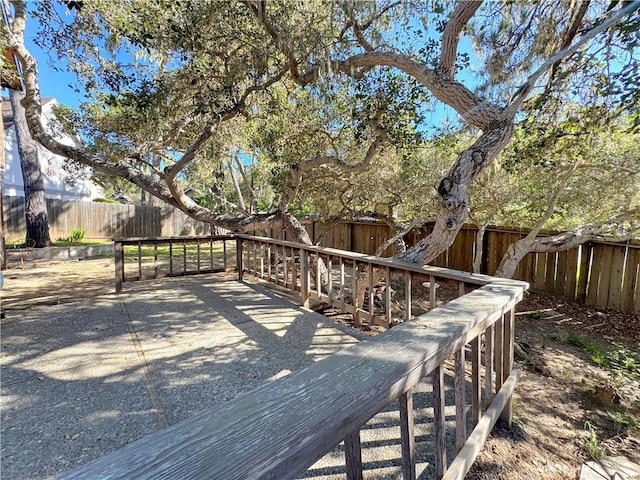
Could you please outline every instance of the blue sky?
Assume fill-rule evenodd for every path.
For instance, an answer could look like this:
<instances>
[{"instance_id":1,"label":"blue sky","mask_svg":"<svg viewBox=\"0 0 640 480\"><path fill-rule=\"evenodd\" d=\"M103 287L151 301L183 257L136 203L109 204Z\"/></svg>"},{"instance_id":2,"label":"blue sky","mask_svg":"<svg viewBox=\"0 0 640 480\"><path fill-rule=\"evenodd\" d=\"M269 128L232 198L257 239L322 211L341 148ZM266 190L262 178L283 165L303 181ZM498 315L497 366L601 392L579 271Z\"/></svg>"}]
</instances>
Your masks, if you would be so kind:
<instances>
[{"instance_id":1,"label":"blue sky","mask_svg":"<svg viewBox=\"0 0 640 480\"><path fill-rule=\"evenodd\" d=\"M38 29L37 21L29 17L25 34L25 42L26 46L30 52L36 59L38 63L39 73L39 81L42 97L52 97L57 99L58 103L69 106L76 107L83 101L83 96L76 93L69 85L75 83L76 79L75 74L64 71L57 71L50 67L51 60L47 52L42 51L33 41Z\"/></svg>"}]
</instances>

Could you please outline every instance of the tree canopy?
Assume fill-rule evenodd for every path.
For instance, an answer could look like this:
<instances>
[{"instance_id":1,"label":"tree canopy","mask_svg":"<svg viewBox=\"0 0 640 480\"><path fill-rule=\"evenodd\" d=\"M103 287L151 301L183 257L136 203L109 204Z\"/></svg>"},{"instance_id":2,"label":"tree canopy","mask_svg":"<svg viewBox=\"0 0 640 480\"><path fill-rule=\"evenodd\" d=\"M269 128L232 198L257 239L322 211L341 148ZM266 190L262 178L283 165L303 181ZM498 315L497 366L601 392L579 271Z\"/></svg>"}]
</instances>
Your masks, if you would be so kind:
<instances>
[{"instance_id":1,"label":"tree canopy","mask_svg":"<svg viewBox=\"0 0 640 480\"><path fill-rule=\"evenodd\" d=\"M557 176L574 148L562 146L571 138L582 139L595 129L600 133L626 115L630 131L639 127L637 46L640 17L637 3L588 1L420 2L320 2L256 1L204 2L196 0L148 1L37 2L28 13L22 0L14 0L15 21L3 30L3 40L22 65L27 101L27 115L33 136L49 149L106 174L122 177L198 219L238 231L276 224L288 226L299 240L308 241L296 225L292 207L312 202L314 192L326 191L326 211L380 209L381 204L400 209L409 216L429 213L436 219L434 232L402 255L402 259L425 264L449 246L468 217L474 183L509 145L507 172L521 170L549 146L558 163L547 167ZM40 22L40 43L54 52L79 76L79 87L90 94L91 102L67 116L69 126L82 132L87 148L62 146L39 126L37 66L22 42L28 15ZM467 140L444 160L435 146L442 142L442 104L456 113ZM226 202L198 203L184 193L187 186L212 184L227 172L236 174L236 192L200 189L212 195L226 194ZM247 194L250 183L241 176L259 170L271 196L259 212L239 206L242 189ZM435 199L436 209L423 207L427 198ZM247 169L249 156L260 164Z\"/></svg>"}]
</instances>

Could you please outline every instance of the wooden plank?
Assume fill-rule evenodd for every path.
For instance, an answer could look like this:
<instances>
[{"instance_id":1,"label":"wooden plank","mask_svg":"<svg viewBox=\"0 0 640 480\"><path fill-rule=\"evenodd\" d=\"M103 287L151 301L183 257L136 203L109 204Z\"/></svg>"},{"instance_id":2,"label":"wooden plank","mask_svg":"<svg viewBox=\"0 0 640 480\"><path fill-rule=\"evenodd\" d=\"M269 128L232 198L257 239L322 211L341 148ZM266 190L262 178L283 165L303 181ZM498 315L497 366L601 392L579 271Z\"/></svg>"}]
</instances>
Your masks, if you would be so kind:
<instances>
[{"instance_id":1,"label":"wooden plank","mask_svg":"<svg viewBox=\"0 0 640 480\"><path fill-rule=\"evenodd\" d=\"M556 273L557 252L549 252L546 256L546 267L544 289L545 292L553 293L555 289Z\"/></svg>"},{"instance_id":2,"label":"wooden plank","mask_svg":"<svg viewBox=\"0 0 640 480\"><path fill-rule=\"evenodd\" d=\"M503 316L503 326L504 330L503 337L503 352L502 375L502 380L505 381L510 374L513 368L514 362L515 322L515 307ZM500 418L510 426L512 422L513 400L509 399L502 413Z\"/></svg>"},{"instance_id":3,"label":"wooden plank","mask_svg":"<svg viewBox=\"0 0 640 480\"><path fill-rule=\"evenodd\" d=\"M504 352L503 350L504 346L503 341L504 327L503 316L494 324L494 341L493 345L494 351L494 359L495 383L495 392L499 391L502 385L503 379L503 358Z\"/></svg>"},{"instance_id":4,"label":"wooden plank","mask_svg":"<svg viewBox=\"0 0 640 480\"><path fill-rule=\"evenodd\" d=\"M536 253L535 258L535 278L532 287L534 290L544 291L546 273L547 257L547 253Z\"/></svg>"},{"instance_id":5,"label":"wooden plank","mask_svg":"<svg viewBox=\"0 0 640 480\"><path fill-rule=\"evenodd\" d=\"M640 282L640 249L634 248L629 248L625 267L625 271L623 292L622 311L629 313L640 313L640 308L636 309L634 298L640 301L640 290L639 286Z\"/></svg>"},{"instance_id":6,"label":"wooden plank","mask_svg":"<svg viewBox=\"0 0 640 480\"><path fill-rule=\"evenodd\" d=\"M585 304L588 292L589 277L592 261L591 261L593 249L591 243L587 243L579 246L579 259L577 276L576 299L579 304Z\"/></svg>"},{"instance_id":7,"label":"wooden plank","mask_svg":"<svg viewBox=\"0 0 640 480\"><path fill-rule=\"evenodd\" d=\"M429 303L430 309L432 309L436 307L436 281L435 276L431 275L429 277Z\"/></svg>"},{"instance_id":8,"label":"wooden plank","mask_svg":"<svg viewBox=\"0 0 640 480\"><path fill-rule=\"evenodd\" d=\"M556 252L556 277L555 279L553 293L557 295L564 295L565 287L567 280L566 276L567 274L567 261L568 255L566 251Z\"/></svg>"},{"instance_id":9,"label":"wooden plank","mask_svg":"<svg viewBox=\"0 0 640 480\"><path fill-rule=\"evenodd\" d=\"M464 480L464 479L489 435L509 399L512 398L514 391L521 374L521 370L518 366L507 379L498 395L495 398L493 403L485 413L482 418L469 437L463 448L452 462L445 475L442 480Z\"/></svg>"},{"instance_id":10,"label":"wooden plank","mask_svg":"<svg viewBox=\"0 0 640 480\"><path fill-rule=\"evenodd\" d=\"M345 453L346 472L347 480L363 480L363 471L360 436L360 431L356 430L346 436L344 441Z\"/></svg>"},{"instance_id":11,"label":"wooden plank","mask_svg":"<svg viewBox=\"0 0 640 480\"><path fill-rule=\"evenodd\" d=\"M399 401L401 440L402 464L403 480L416 480L416 474L415 440L414 429L414 414L412 389L409 389L407 392L400 396Z\"/></svg>"},{"instance_id":12,"label":"wooden plank","mask_svg":"<svg viewBox=\"0 0 640 480\"><path fill-rule=\"evenodd\" d=\"M456 424L456 451L459 452L463 447L466 441L466 414L465 391L466 386L465 375L465 349L463 348L455 352L455 375L454 379Z\"/></svg>"},{"instance_id":13,"label":"wooden plank","mask_svg":"<svg viewBox=\"0 0 640 480\"><path fill-rule=\"evenodd\" d=\"M434 369L432 376L433 387L434 431L434 444L435 458L434 462L436 476L437 480L442 478L447 467L446 446L445 402L444 381L444 370L441 364Z\"/></svg>"},{"instance_id":14,"label":"wooden plank","mask_svg":"<svg viewBox=\"0 0 640 480\"><path fill-rule=\"evenodd\" d=\"M480 335L471 341L471 357L472 369L471 373L472 379L472 397L471 401L472 409L472 424L474 427L479 423L481 412L481 356Z\"/></svg>"},{"instance_id":15,"label":"wooden plank","mask_svg":"<svg viewBox=\"0 0 640 480\"><path fill-rule=\"evenodd\" d=\"M589 267L588 282L585 303L589 305L597 305L598 294L602 271L606 266L603 268L602 262L603 258L603 250L604 246L596 244L591 245L592 258Z\"/></svg>"},{"instance_id":16,"label":"wooden plank","mask_svg":"<svg viewBox=\"0 0 640 480\"><path fill-rule=\"evenodd\" d=\"M300 253L300 280L301 288L300 303L303 307L308 308L309 306L309 288L310 280L309 276L308 255L307 251L301 248Z\"/></svg>"},{"instance_id":17,"label":"wooden plank","mask_svg":"<svg viewBox=\"0 0 640 480\"><path fill-rule=\"evenodd\" d=\"M243 255L244 243L242 238L236 238L236 268L238 276L238 280L241 281L243 280L244 266L244 260Z\"/></svg>"},{"instance_id":18,"label":"wooden plank","mask_svg":"<svg viewBox=\"0 0 640 480\"><path fill-rule=\"evenodd\" d=\"M613 252L615 247L607 245L598 245L597 247L602 249L602 261L597 294L596 297L596 305L606 307L608 302L610 279L610 270L612 262Z\"/></svg>"},{"instance_id":19,"label":"wooden plank","mask_svg":"<svg viewBox=\"0 0 640 480\"><path fill-rule=\"evenodd\" d=\"M609 266L609 284L607 289L608 293L608 299L605 306L612 309L621 310L622 306L623 274L625 263L626 251L627 249L625 245L621 245L618 247L610 247L612 250L611 262Z\"/></svg>"},{"instance_id":20,"label":"wooden plank","mask_svg":"<svg viewBox=\"0 0 640 480\"><path fill-rule=\"evenodd\" d=\"M345 309L345 297L346 293L345 288L345 266L343 257L339 257L339 266L340 274L339 272L340 280L340 287L341 307L342 311L346 310Z\"/></svg>"},{"instance_id":21,"label":"wooden plank","mask_svg":"<svg viewBox=\"0 0 640 480\"><path fill-rule=\"evenodd\" d=\"M373 265L370 263L367 264L368 281L369 309L370 319L373 319L374 311L375 311L373 285L374 287L373 276Z\"/></svg>"},{"instance_id":22,"label":"wooden plank","mask_svg":"<svg viewBox=\"0 0 640 480\"><path fill-rule=\"evenodd\" d=\"M114 241L114 253L115 275L115 290L117 294L121 293L123 285L124 277L124 254L122 242Z\"/></svg>"},{"instance_id":23,"label":"wooden plank","mask_svg":"<svg viewBox=\"0 0 640 480\"><path fill-rule=\"evenodd\" d=\"M485 387L484 404L486 409L488 408L493 400L494 393L493 392L493 365L494 351L493 345L494 329L493 325L488 327L484 333L485 343Z\"/></svg>"},{"instance_id":24,"label":"wooden plank","mask_svg":"<svg viewBox=\"0 0 640 480\"><path fill-rule=\"evenodd\" d=\"M315 279L316 287L316 292L319 297L322 292L321 287L322 284L321 281L321 268L320 266L322 262L323 262L320 254L316 252L315 259L315 265L316 275Z\"/></svg>"},{"instance_id":25,"label":"wooden plank","mask_svg":"<svg viewBox=\"0 0 640 480\"><path fill-rule=\"evenodd\" d=\"M410 322L412 315L411 303L412 305L412 285L411 272L405 271L404 277L405 281L405 321Z\"/></svg>"},{"instance_id":26,"label":"wooden plank","mask_svg":"<svg viewBox=\"0 0 640 480\"><path fill-rule=\"evenodd\" d=\"M566 252L565 277L564 289L562 295L569 298L575 299L577 294L576 291L577 283L578 261L578 248L573 248Z\"/></svg>"},{"instance_id":27,"label":"wooden plank","mask_svg":"<svg viewBox=\"0 0 640 480\"><path fill-rule=\"evenodd\" d=\"M354 309L353 316L354 314L354 326L357 328L361 327L361 319L358 313L359 307L360 307L359 303L358 276L357 263L354 259L352 267L352 286L351 293L352 301Z\"/></svg>"},{"instance_id":28,"label":"wooden plank","mask_svg":"<svg viewBox=\"0 0 640 480\"><path fill-rule=\"evenodd\" d=\"M390 268L386 266L385 271L385 316L387 324L387 328L391 328L392 323L391 292L392 294L391 287L391 277Z\"/></svg>"}]
</instances>

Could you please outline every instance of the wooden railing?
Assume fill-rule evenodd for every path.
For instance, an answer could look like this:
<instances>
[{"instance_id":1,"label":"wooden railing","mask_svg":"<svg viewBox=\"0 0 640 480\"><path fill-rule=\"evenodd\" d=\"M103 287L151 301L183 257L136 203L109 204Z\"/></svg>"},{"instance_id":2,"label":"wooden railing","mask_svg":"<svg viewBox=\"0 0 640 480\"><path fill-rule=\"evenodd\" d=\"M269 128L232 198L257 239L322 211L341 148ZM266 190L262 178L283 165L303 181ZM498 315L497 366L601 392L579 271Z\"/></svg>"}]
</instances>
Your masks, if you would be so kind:
<instances>
[{"instance_id":1,"label":"wooden railing","mask_svg":"<svg viewBox=\"0 0 640 480\"><path fill-rule=\"evenodd\" d=\"M235 250L236 237L228 235L221 236L189 237L135 238L114 240L115 277L116 293L122 292L123 283L127 282L171 277L223 272L236 267L235 257L231 264L228 257L234 255L228 248L228 241L232 246L231 250Z\"/></svg>"},{"instance_id":2,"label":"wooden railing","mask_svg":"<svg viewBox=\"0 0 640 480\"><path fill-rule=\"evenodd\" d=\"M243 262L238 271L249 273L299 294L301 305L308 307L311 298L326 302L354 315L355 326L360 327L363 320L373 324L380 324L388 328L393 324L394 305L402 312L402 317L394 320L409 321L414 317L414 294L421 291L428 296L428 309L432 309L447 300L463 295L470 289L493 282L496 278L485 275L468 273L439 267L422 266L390 259L334 249L306 245L263 237L240 235L238 257ZM450 286L447 295L439 294L441 283ZM402 292L394 292L393 285L401 285ZM455 284L452 292L451 283Z\"/></svg>"},{"instance_id":3,"label":"wooden railing","mask_svg":"<svg viewBox=\"0 0 640 480\"><path fill-rule=\"evenodd\" d=\"M429 377L433 388L433 459L435 478L461 479L465 476L498 418L510 421L512 396L521 371L513 362L515 306L528 286L523 282L474 275L438 268L422 267L346 252L239 235L236 250L239 279L249 272L299 291L302 304L313 296L323 299L333 275L318 279L323 273L316 268L316 286L311 288L311 265L323 260L329 272L335 270L339 277L337 289L344 291L347 285L345 266L352 268L351 289L358 291L359 264L365 265L364 272L382 267L387 278L396 270L409 282L416 275L427 275L433 292L435 279L446 279L476 288L444 304L372 338L321 360L305 369L267 384L234 400L131 444L62 477L68 479L108 477L114 479L142 478L291 479L299 477L320 458L344 440L345 470L348 479L362 479L363 475L360 429L373 417L395 401L399 402L403 479L416 479L416 440L414 434L413 389L425 377ZM448 434L445 419L445 372L454 376L455 430ZM452 459L447 456L447 438L454 437L456 454ZM362 312L354 299L356 316ZM467 421L470 416L472 431L467 432ZM367 287L373 283L365 273Z\"/></svg>"}]
</instances>

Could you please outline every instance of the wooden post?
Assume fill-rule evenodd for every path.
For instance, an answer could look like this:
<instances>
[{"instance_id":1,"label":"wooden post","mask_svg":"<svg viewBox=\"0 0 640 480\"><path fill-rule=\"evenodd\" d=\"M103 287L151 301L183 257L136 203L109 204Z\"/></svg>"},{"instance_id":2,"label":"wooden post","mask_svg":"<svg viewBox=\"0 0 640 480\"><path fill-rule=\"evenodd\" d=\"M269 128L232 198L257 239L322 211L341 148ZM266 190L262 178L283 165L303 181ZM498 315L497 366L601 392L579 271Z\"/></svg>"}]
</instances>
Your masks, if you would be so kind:
<instances>
[{"instance_id":1,"label":"wooden post","mask_svg":"<svg viewBox=\"0 0 640 480\"><path fill-rule=\"evenodd\" d=\"M223 240L223 266L225 273L227 269L227 255L226 240ZM213 242L211 242L211 267L213 271L213 261L212 248Z\"/></svg>"},{"instance_id":2,"label":"wooden post","mask_svg":"<svg viewBox=\"0 0 640 480\"><path fill-rule=\"evenodd\" d=\"M345 309L345 268L344 261L343 257L340 257L339 261L340 277L340 286L341 306L341 310L344 311Z\"/></svg>"},{"instance_id":3,"label":"wooden post","mask_svg":"<svg viewBox=\"0 0 640 480\"><path fill-rule=\"evenodd\" d=\"M186 275L187 269L187 245L186 240L183 240L183 275Z\"/></svg>"},{"instance_id":4,"label":"wooden post","mask_svg":"<svg viewBox=\"0 0 640 480\"><path fill-rule=\"evenodd\" d=\"M173 275L173 244L172 240L169 240L169 276L172 277Z\"/></svg>"},{"instance_id":5,"label":"wooden post","mask_svg":"<svg viewBox=\"0 0 640 480\"><path fill-rule=\"evenodd\" d=\"M512 371L514 362L514 346L515 340L514 336L515 324L515 307L513 307L508 313L504 315L504 329L503 342L504 346L503 351L503 366L502 370L503 382L504 383ZM513 402L513 397L511 396L508 400L506 405L500 417L504 421L510 426L512 425Z\"/></svg>"},{"instance_id":6,"label":"wooden post","mask_svg":"<svg viewBox=\"0 0 640 480\"><path fill-rule=\"evenodd\" d=\"M412 285L411 278L411 271L405 271L405 296L406 316L405 321L410 321L412 317L411 304L412 300L411 295L411 289Z\"/></svg>"},{"instance_id":7,"label":"wooden post","mask_svg":"<svg viewBox=\"0 0 640 480\"><path fill-rule=\"evenodd\" d=\"M300 267L301 287L301 291L300 302L303 307L308 308L309 306L309 273L309 269L308 252L302 248L300 250Z\"/></svg>"},{"instance_id":8,"label":"wooden post","mask_svg":"<svg viewBox=\"0 0 640 480\"><path fill-rule=\"evenodd\" d=\"M391 281L390 268L386 266L385 277L385 312L387 324L387 328L391 328L392 321L391 300Z\"/></svg>"},{"instance_id":9,"label":"wooden post","mask_svg":"<svg viewBox=\"0 0 640 480\"><path fill-rule=\"evenodd\" d=\"M494 394L493 391L493 338L494 326L492 325L485 330L485 401L484 399L485 409L489 407L493 399Z\"/></svg>"},{"instance_id":10,"label":"wooden post","mask_svg":"<svg viewBox=\"0 0 640 480\"><path fill-rule=\"evenodd\" d=\"M315 256L316 260L315 268L316 270L316 280L315 278L316 286L316 291L317 299L320 300L321 290L322 292L321 285L321 273L320 264L322 260L319 252L317 252Z\"/></svg>"},{"instance_id":11,"label":"wooden post","mask_svg":"<svg viewBox=\"0 0 640 480\"><path fill-rule=\"evenodd\" d=\"M347 480L363 480L361 448L360 431L357 430L345 436L344 442L345 454L346 472Z\"/></svg>"},{"instance_id":12,"label":"wooden post","mask_svg":"<svg viewBox=\"0 0 640 480\"><path fill-rule=\"evenodd\" d=\"M289 273L288 268L288 264L287 249L284 245L283 248L283 263L284 261L283 267L284 287L287 288L288 284L288 275ZM291 256L293 262L293 253ZM292 290L293 292L293 287Z\"/></svg>"},{"instance_id":13,"label":"wooden post","mask_svg":"<svg viewBox=\"0 0 640 480\"><path fill-rule=\"evenodd\" d=\"M466 415L465 392L465 350L463 346L459 351L455 353L455 375L454 379L455 389L455 401L456 423L456 451L459 452L463 447L466 441Z\"/></svg>"},{"instance_id":14,"label":"wooden post","mask_svg":"<svg viewBox=\"0 0 640 480\"><path fill-rule=\"evenodd\" d=\"M138 280L142 280L142 262L141 241L137 241L137 245L138 275Z\"/></svg>"},{"instance_id":15,"label":"wooden post","mask_svg":"<svg viewBox=\"0 0 640 480\"><path fill-rule=\"evenodd\" d=\"M429 283L430 287L429 292L429 303L430 309L432 309L436 307L436 280L434 275L429 275Z\"/></svg>"},{"instance_id":16,"label":"wooden post","mask_svg":"<svg viewBox=\"0 0 640 480\"><path fill-rule=\"evenodd\" d=\"M442 478L447 467L446 449L445 412L444 377L444 370L441 364L433 372L433 397L434 419L435 464L436 476L438 480Z\"/></svg>"},{"instance_id":17,"label":"wooden post","mask_svg":"<svg viewBox=\"0 0 640 480\"><path fill-rule=\"evenodd\" d=\"M238 281L243 281L243 249L244 245L243 243L243 239L239 237L236 237L236 269L238 276Z\"/></svg>"},{"instance_id":18,"label":"wooden post","mask_svg":"<svg viewBox=\"0 0 640 480\"><path fill-rule=\"evenodd\" d=\"M209 238L209 253L210 269L209 267L210 272L213 272L214 268L213 253L213 239ZM223 249L224 263L225 273L226 271L227 264L226 253L226 241L227 240L223 241Z\"/></svg>"},{"instance_id":19,"label":"wooden post","mask_svg":"<svg viewBox=\"0 0 640 480\"><path fill-rule=\"evenodd\" d=\"M201 265L201 251L200 240L198 239L196 240L197 252L197 272L200 273Z\"/></svg>"},{"instance_id":20,"label":"wooden post","mask_svg":"<svg viewBox=\"0 0 640 480\"><path fill-rule=\"evenodd\" d=\"M114 240L114 253L115 275L115 290L117 294L121 293L123 285L124 277L124 255L123 246L120 241Z\"/></svg>"},{"instance_id":21,"label":"wooden post","mask_svg":"<svg viewBox=\"0 0 640 480\"><path fill-rule=\"evenodd\" d=\"M416 480L415 438L414 433L414 415L412 389L410 389L399 398L400 423L401 433L402 463L403 463L403 480Z\"/></svg>"},{"instance_id":22,"label":"wooden post","mask_svg":"<svg viewBox=\"0 0 640 480\"><path fill-rule=\"evenodd\" d=\"M158 247L157 242L154 241L154 279L157 279L158 277L158 261L157 263L158 257Z\"/></svg>"},{"instance_id":23,"label":"wooden post","mask_svg":"<svg viewBox=\"0 0 640 480\"><path fill-rule=\"evenodd\" d=\"M354 308L354 326L357 328L361 326L361 321L359 313L358 314L359 302L358 282L357 279L358 276L357 271L357 263L355 259L353 260L352 279L352 300Z\"/></svg>"},{"instance_id":24,"label":"wooden post","mask_svg":"<svg viewBox=\"0 0 640 480\"><path fill-rule=\"evenodd\" d=\"M373 325L373 319L375 311L374 306L373 278L373 264L369 263L368 266L368 284L369 294L368 292L369 298L369 325Z\"/></svg>"},{"instance_id":25,"label":"wooden post","mask_svg":"<svg viewBox=\"0 0 640 480\"><path fill-rule=\"evenodd\" d=\"M503 349L504 345L503 341L504 329L504 325L503 318L499 318L494 325L494 369L496 374L495 381L495 393L498 393L503 384L503 356L504 354Z\"/></svg>"},{"instance_id":26,"label":"wooden post","mask_svg":"<svg viewBox=\"0 0 640 480\"><path fill-rule=\"evenodd\" d=\"M292 286L291 288L292 292L296 291L298 282L298 276L296 264L295 259L295 251L293 247L292 248L291 252L292 260L292 274L291 272L292 280Z\"/></svg>"},{"instance_id":27,"label":"wooden post","mask_svg":"<svg viewBox=\"0 0 640 480\"><path fill-rule=\"evenodd\" d=\"M472 425L475 427L478 423L480 419L481 409L481 370L480 372L481 362L480 335L471 341L471 352L472 374L472 397L471 401L472 405Z\"/></svg>"}]
</instances>

